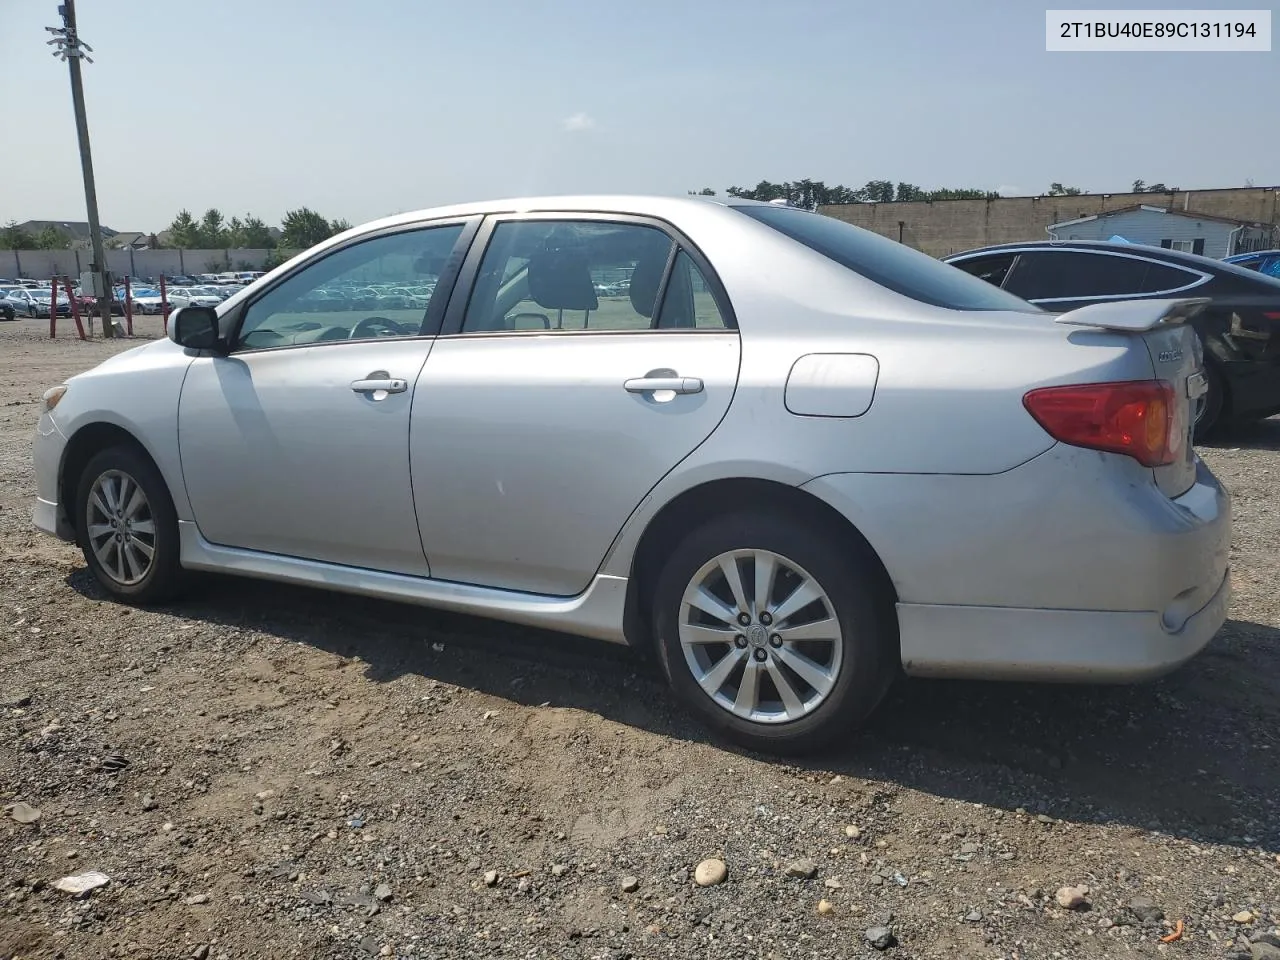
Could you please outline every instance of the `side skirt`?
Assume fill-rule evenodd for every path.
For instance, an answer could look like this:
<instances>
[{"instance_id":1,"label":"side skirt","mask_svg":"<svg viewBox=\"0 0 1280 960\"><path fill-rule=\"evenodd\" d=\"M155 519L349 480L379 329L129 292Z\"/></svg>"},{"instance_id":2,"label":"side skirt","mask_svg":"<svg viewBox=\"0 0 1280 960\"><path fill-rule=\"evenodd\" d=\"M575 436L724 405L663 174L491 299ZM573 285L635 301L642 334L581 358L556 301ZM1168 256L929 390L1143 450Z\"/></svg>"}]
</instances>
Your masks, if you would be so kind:
<instances>
[{"instance_id":1,"label":"side skirt","mask_svg":"<svg viewBox=\"0 0 1280 960\"><path fill-rule=\"evenodd\" d=\"M584 592L574 597L553 597L377 571L211 544L201 536L195 522L179 521L182 567L307 586L482 616L513 623L559 631L625 645L623 616L628 578L598 574Z\"/></svg>"}]
</instances>

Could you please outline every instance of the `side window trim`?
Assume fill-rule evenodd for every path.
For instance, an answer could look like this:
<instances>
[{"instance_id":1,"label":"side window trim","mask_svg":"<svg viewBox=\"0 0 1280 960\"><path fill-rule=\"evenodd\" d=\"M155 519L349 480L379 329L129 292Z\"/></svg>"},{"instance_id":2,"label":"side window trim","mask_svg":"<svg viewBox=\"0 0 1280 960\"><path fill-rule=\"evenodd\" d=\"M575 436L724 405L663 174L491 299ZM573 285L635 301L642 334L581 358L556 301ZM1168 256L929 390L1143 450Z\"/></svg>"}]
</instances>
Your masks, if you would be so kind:
<instances>
[{"instance_id":1,"label":"side window trim","mask_svg":"<svg viewBox=\"0 0 1280 960\"><path fill-rule=\"evenodd\" d=\"M658 218L635 214L604 211L546 211L490 214L485 216L449 291L448 303L437 336L458 337L528 336L528 333L492 332L462 332L467 307L474 292L483 259L498 225L504 222L525 222L535 220L593 221L611 223L628 223L656 228L663 231L673 242L655 303L654 317L650 327L633 331L594 329L569 329L553 332L558 336L581 335L653 333L658 331L656 324L676 257L681 250L688 254L702 273L725 323L724 329L680 332L726 333L738 331L737 319L723 284L705 256L685 235L669 222Z\"/></svg>"},{"instance_id":2,"label":"side window trim","mask_svg":"<svg viewBox=\"0 0 1280 960\"><path fill-rule=\"evenodd\" d=\"M1063 246L1055 247L1036 247L1022 248L1015 251L1021 259L1021 254L1033 254L1044 251L1055 251L1059 250L1142 261L1149 264L1171 267L1185 272L1195 279L1187 285L1166 290L1136 294L1137 297L1148 297L1173 293L1181 293L1199 286L1211 280L1213 275L1200 271L1196 271L1180 264L1174 264L1158 259L1139 255L1107 250L1090 250L1086 248ZM1029 303L1041 304L1068 302L1103 301L1124 298L1123 294L1096 295L1029 299ZM1016 266L1015 261L1006 277L1006 282Z\"/></svg>"},{"instance_id":3,"label":"side window trim","mask_svg":"<svg viewBox=\"0 0 1280 960\"><path fill-rule=\"evenodd\" d=\"M333 246L305 260L235 307L228 319L227 342L231 353L238 354L297 348L288 346L239 348L238 341L242 325L249 308L279 286L323 260L360 244L385 237L439 227L462 226L461 232L446 260L443 272L437 279L436 292L432 295L418 333L411 337L386 339L414 339L439 335L447 303L450 299L462 264L481 225L483 218L479 216L456 217L419 221L389 227L357 236L345 243ZM301 346L323 345L319 344L306 344ZM345 341L330 341L331 344Z\"/></svg>"}]
</instances>

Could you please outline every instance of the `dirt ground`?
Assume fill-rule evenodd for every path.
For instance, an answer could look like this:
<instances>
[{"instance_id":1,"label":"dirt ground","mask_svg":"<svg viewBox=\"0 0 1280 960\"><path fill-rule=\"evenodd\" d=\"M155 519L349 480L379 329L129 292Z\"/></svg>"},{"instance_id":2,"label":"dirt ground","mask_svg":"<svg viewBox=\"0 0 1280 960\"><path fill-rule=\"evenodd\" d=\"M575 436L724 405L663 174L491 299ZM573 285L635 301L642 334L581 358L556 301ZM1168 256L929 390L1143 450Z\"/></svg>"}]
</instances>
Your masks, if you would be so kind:
<instances>
[{"instance_id":1,"label":"dirt ground","mask_svg":"<svg viewBox=\"0 0 1280 960\"><path fill-rule=\"evenodd\" d=\"M901 684L869 729L823 760L800 766L719 746L672 703L651 665L627 650L430 611L228 578L208 578L191 598L164 610L133 610L103 599L74 548L39 536L29 524L34 482L28 453L41 391L132 342L47 340L47 321L0 324L0 925L0 957L359 958L370 956L572 958L844 958L882 955L873 938L894 958L1280 957L1280 783L1280 468L1280 420L1201 451L1235 496L1234 605L1228 625L1199 659L1161 682L1131 687L1095 688L909 681ZM94 869L111 881L81 898L55 888L59 878ZM727 864L727 881L701 888L690 877L708 857ZM1086 885L1080 907L1058 906L1060 887ZM143 318L139 330L158 334L159 318Z\"/></svg>"}]
</instances>

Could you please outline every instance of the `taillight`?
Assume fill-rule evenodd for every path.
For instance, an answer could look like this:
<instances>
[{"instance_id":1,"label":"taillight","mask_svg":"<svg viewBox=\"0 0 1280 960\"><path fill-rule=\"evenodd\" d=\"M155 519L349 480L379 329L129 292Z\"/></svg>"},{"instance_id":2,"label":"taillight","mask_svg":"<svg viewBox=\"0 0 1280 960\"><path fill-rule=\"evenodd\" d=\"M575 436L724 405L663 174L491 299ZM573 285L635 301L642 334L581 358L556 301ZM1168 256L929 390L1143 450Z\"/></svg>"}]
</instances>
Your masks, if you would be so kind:
<instances>
[{"instance_id":1,"label":"taillight","mask_svg":"<svg viewBox=\"0 0 1280 960\"><path fill-rule=\"evenodd\" d=\"M1185 418L1178 413L1173 386L1164 380L1139 381L1070 385L1041 388L1030 391L1023 398L1024 406L1044 429L1058 441L1077 446L1131 456L1144 466L1153 467L1174 463L1182 452Z\"/></svg>"}]
</instances>

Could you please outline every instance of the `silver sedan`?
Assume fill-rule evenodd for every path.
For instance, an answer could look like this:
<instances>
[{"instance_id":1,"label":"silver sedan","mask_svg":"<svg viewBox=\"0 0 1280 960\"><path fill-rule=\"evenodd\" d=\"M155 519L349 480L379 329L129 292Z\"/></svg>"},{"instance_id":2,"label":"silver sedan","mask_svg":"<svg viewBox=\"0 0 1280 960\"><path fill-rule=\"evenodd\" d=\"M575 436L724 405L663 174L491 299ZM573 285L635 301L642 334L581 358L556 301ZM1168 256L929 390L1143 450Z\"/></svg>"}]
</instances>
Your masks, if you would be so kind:
<instances>
[{"instance_id":1,"label":"silver sedan","mask_svg":"<svg viewBox=\"0 0 1280 960\"><path fill-rule=\"evenodd\" d=\"M676 693L715 729L756 748L802 752L838 739L870 715L900 671L918 676L1124 682L1160 675L1193 657L1224 623L1229 597L1230 500L1191 446L1191 424L1205 388L1199 341L1186 321L1202 303L1168 300L1096 305L1056 316L901 244L828 217L776 205L702 198L568 197L458 205L387 218L309 249L216 307L186 306L170 317L169 338L131 349L47 391L34 445L39 529L79 543L90 571L121 601L151 604L173 597L193 571L220 571L462 611L654 649ZM435 284L425 305L377 291Z\"/></svg>"}]
</instances>

